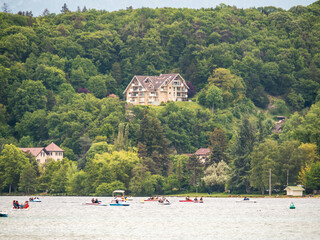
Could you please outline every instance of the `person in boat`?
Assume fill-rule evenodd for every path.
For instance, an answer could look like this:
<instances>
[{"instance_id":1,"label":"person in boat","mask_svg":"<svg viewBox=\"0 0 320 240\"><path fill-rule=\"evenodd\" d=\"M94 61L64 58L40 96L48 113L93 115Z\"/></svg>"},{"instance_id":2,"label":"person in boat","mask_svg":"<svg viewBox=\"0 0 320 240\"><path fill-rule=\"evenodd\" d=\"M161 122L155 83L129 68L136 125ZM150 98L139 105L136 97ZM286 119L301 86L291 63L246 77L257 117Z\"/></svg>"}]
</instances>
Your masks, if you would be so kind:
<instances>
[{"instance_id":1,"label":"person in boat","mask_svg":"<svg viewBox=\"0 0 320 240\"><path fill-rule=\"evenodd\" d=\"M18 210L19 206L15 200L13 200L13 206L16 210L17 208Z\"/></svg>"},{"instance_id":2,"label":"person in boat","mask_svg":"<svg viewBox=\"0 0 320 240\"><path fill-rule=\"evenodd\" d=\"M249 200L249 198L245 197L244 196L244 200Z\"/></svg>"},{"instance_id":3,"label":"person in boat","mask_svg":"<svg viewBox=\"0 0 320 240\"><path fill-rule=\"evenodd\" d=\"M198 201L197 196L194 198L195 203L196 202Z\"/></svg>"},{"instance_id":4,"label":"person in boat","mask_svg":"<svg viewBox=\"0 0 320 240\"><path fill-rule=\"evenodd\" d=\"M29 206L28 201L25 201L25 203L22 208L28 208Z\"/></svg>"},{"instance_id":5,"label":"person in boat","mask_svg":"<svg viewBox=\"0 0 320 240\"><path fill-rule=\"evenodd\" d=\"M98 199L96 197L95 203L99 203Z\"/></svg>"},{"instance_id":6,"label":"person in boat","mask_svg":"<svg viewBox=\"0 0 320 240\"><path fill-rule=\"evenodd\" d=\"M95 199L93 197L91 200L92 203L95 203Z\"/></svg>"},{"instance_id":7,"label":"person in boat","mask_svg":"<svg viewBox=\"0 0 320 240\"><path fill-rule=\"evenodd\" d=\"M165 202L169 203L169 201L166 197Z\"/></svg>"},{"instance_id":8,"label":"person in boat","mask_svg":"<svg viewBox=\"0 0 320 240\"><path fill-rule=\"evenodd\" d=\"M116 204L120 203L119 202L118 199L115 200Z\"/></svg>"},{"instance_id":9,"label":"person in boat","mask_svg":"<svg viewBox=\"0 0 320 240\"><path fill-rule=\"evenodd\" d=\"M203 199L204 198L200 197L200 201L203 201Z\"/></svg>"}]
</instances>

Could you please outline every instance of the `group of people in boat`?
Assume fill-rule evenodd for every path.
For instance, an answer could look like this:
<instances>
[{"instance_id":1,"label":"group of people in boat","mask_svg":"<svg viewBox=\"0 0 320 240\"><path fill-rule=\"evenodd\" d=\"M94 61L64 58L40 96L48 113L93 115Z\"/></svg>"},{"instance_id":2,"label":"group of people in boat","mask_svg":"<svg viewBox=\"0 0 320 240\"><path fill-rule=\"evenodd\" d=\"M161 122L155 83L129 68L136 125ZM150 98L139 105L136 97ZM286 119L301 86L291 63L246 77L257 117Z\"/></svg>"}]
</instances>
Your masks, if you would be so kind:
<instances>
[{"instance_id":1,"label":"group of people in boat","mask_svg":"<svg viewBox=\"0 0 320 240\"><path fill-rule=\"evenodd\" d=\"M158 202L161 203L169 203L169 200L167 198L163 197L161 198L159 198Z\"/></svg>"},{"instance_id":2,"label":"group of people in boat","mask_svg":"<svg viewBox=\"0 0 320 240\"><path fill-rule=\"evenodd\" d=\"M146 200L158 200L161 199L157 196L155 197L151 196Z\"/></svg>"},{"instance_id":3,"label":"group of people in boat","mask_svg":"<svg viewBox=\"0 0 320 240\"><path fill-rule=\"evenodd\" d=\"M13 200L13 208L16 209L27 209L29 206L28 200L27 202L26 200L24 204L19 204L19 202L15 200Z\"/></svg>"},{"instance_id":4,"label":"group of people in boat","mask_svg":"<svg viewBox=\"0 0 320 240\"><path fill-rule=\"evenodd\" d=\"M244 197L243 201L244 200L251 200L247 197Z\"/></svg>"},{"instance_id":5,"label":"group of people in boat","mask_svg":"<svg viewBox=\"0 0 320 240\"><path fill-rule=\"evenodd\" d=\"M201 196L199 200L197 197L197 195L194 199L194 202L199 202L197 201L202 202L203 202L203 198Z\"/></svg>"},{"instance_id":6,"label":"group of people in boat","mask_svg":"<svg viewBox=\"0 0 320 240\"><path fill-rule=\"evenodd\" d=\"M97 199L92 198L91 202L94 203L99 203L98 199L96 198Z\"/></svg>"},{"instance_id":7,"label":"group of people in boat","mask_svg":"<svg viewBox=\"0 0 320 240\"><path fill-rule=\"evenodd\" d=\"M30 196L29 201L39 200L39 198L37 197L31 197Z\"/></svg>"}]
</instances>

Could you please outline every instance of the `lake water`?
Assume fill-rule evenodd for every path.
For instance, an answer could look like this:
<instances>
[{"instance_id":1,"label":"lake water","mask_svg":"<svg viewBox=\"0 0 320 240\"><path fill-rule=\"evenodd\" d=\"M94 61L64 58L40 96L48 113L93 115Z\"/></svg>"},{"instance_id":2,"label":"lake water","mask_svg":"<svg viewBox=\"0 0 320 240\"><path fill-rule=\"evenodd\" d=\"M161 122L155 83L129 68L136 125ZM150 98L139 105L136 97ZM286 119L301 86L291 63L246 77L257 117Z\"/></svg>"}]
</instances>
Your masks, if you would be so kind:
<instances>
[{"instance_id":1,"label":"lake water","mask_svg":"<svg viewBox=\"0 0 320 240\"><path fill-rule=\"evenodd\" d=\"M179 203L180 198L168 197L172 204L167 206L152 202L140 203L141 198L135 198L129 207L96 206L82 205L86 202L90 202L91 197L41 197L42 203L30 203L30 211L15 211L11 210L13 199L23 202L30 197L9 197L0 197L0 210L7 210L9 218L0 218L0 239L95 239L209 239L243 239L247 240L256 239L320 239L320 199L310 198L277 199L273 198L257 199L257 203L237 203L235 198L205 198L203 204L187 203ZM106 203L110 202L111 198L103 197L98 199ZM290 210L289 208L291 201L295 203L296 209Z\"/></svg>"}]
</instances>

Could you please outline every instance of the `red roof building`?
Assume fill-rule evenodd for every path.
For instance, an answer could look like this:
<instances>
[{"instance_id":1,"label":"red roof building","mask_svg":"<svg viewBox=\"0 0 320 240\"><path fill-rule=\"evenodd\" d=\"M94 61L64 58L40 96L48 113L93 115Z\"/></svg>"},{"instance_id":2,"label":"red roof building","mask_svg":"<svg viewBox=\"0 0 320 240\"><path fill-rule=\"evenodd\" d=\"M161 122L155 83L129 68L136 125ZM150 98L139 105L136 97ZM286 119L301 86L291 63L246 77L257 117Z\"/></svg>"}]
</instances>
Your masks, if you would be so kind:
<instances>
[{"instance_id":1,"label":"red roof building","mask_svg":"<svg viewBox=\"0 0 320 240\"><path fill-rule=\"evenodd\" d=\"M30 152L36 159L39 164L43 164L43 163L47 162L48 159L52 159L56 161L58 161L62 160L64 150L62 149L54 143L52 141L52 143L47 146L48 147L38 148L19 148L24 152Z\"/></svg>"}]
</instances>

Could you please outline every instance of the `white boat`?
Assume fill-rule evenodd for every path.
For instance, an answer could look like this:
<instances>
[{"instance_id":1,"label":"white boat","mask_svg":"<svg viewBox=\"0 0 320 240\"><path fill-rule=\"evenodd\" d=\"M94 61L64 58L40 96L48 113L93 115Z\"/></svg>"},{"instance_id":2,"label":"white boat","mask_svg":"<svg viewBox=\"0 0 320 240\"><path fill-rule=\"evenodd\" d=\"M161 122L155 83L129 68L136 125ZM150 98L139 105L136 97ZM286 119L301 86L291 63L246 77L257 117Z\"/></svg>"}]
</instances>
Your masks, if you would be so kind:
<instances>
[{"instance_id":1,"label":"white boat","mask_svg":"<svg viewBox=\"0 0 320 240\"><path fill-rule=\"evenodd\" d=\"M112 200L111 201L110 206L130 206L130 204L126 202L125 191L123 190L115 190L112 195L114 199Z\"/></svg>"},{"instance_id":2,"label":"white boat","mask_svg":"<svg viewBox=\"0 0 320 240\"><path fill-rule=\"evenodd\" d=\"M29 202L40 202L42 201L38 198L29 198Z\"/></svg>"},{"instance_id":3,"label":"white boat","mask_svg":"<svg viewBox=\"0 0 320 240\"><path fill-rule=\"evenodd\" d=\"M107 204L99 202L97 203L88 202L90 203L86 203L83 205L88 205L101 206L107 206Z\"/></svg>"}]
</instances>

